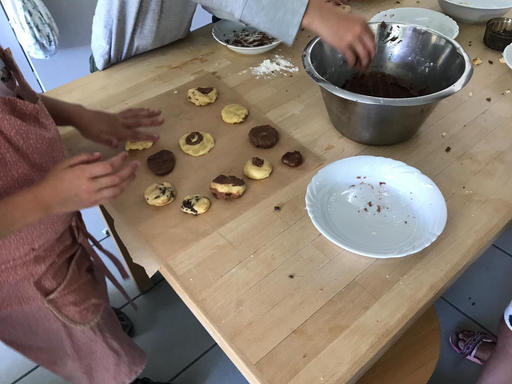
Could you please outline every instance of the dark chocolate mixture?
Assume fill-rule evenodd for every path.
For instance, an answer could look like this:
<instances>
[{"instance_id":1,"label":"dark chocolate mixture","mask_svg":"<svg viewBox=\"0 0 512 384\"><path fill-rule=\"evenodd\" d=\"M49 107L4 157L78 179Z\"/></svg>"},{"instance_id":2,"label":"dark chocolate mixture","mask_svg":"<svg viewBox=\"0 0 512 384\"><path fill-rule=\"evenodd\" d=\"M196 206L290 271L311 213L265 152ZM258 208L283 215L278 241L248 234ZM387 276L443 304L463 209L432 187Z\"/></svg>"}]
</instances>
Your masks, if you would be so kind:
<instances>
[{"instance_id":1,"label":"dark chocolate mixture","mask_svg":"<svg viewBox=\"0 0 512 384\"><path fill-rule=\"evenodd\" d=\"M252 160L252 164L258 167L262 167L264 163L264 160L260 158L256 157L253 157Z\"/></svg>"},{"instance_id":2,"label":"dark chocolate mixture","mask_svg":"<svg viewBox=\"0 0 512 384\"><path fill-rule=\"evenodd\" d=\"M241 179L234 176L230 176L220 175L214 179L213 182L214 183L226 185L241 186L245 185L245 181Z\"/></svg>"},{"instance_id":3,"label":"dark chocolate mixture","mask_svg":"<svg viewBox=\"0 0 512 384\"><path fill-rule=\"evenodd\" d=\"M199 144L203 141L203 137L201 133L197 132L192 132L187 136L185 140L186 144L194 146Z\"/></svg>"},{"instance_id":4,"label":"dark chocolate mixture","mask_svg":"<svg viewBox=\"0 0 512 384\"><path fill-rule=\"evenodd\" d=\"M205 95L207 95L211 92L213 91L213 87L199 87L198 86L197 91Z\"/></svg>"},{"instance_id":5,"label":"dark chocolate mixture","mask_svg":"<svg viewBox=\"0 0 512 384\"><path fill-rule=\"evenodd\" d=\"M431 92L428 87L421 89L415 89L412 83L393 75L381 72L369 72L365 73L357 73L347 82L343 88L348 91L363 95L376 97L391 98L408 98L422 96L432 93Z\"/></svg>"},{"instance_id":6,"label":"dark chocolate mixture","mask_svg":"<svg viewBox=\"0 0 512 384\"><path fill-rule=\"evenodd\" d=\"M269 45L277 41L277 39L263 32L259 31L250 32L246 29L242 29L241 31L235 33L234 40L226 39L226 43L233 46L240 47L260 47L264 46Z\"/></svg>"}]
</instances>

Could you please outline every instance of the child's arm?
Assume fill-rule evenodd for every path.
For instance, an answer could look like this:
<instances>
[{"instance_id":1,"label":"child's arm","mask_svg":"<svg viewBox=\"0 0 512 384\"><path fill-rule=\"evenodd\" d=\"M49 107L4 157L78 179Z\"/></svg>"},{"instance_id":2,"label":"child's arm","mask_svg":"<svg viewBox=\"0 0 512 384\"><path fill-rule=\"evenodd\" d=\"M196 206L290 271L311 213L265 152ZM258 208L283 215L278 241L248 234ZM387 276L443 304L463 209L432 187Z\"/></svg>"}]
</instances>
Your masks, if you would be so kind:
<instances>
[{"instance_id":1,"label":"child's arm","mask_svg":"<svg viewBox=\"0 0 512 384\"><path fill-rule=\"evenodd\" d=\"M155 141L158 139L158 135L149 134L138 131L137 128L159 126L163 124L164 120L161 116L161 111L157 110L142 108L130 109L117 113L111 113L88 109L80 105L69 103L41 95L41 100L49 112L56 124L60 126L69 125L73 126L79 130L83 136L93 141L117 148L119 142L124 140Z\"/></svg>"},{"instance_id":2,"label":"child's arm","mask_svg":"<svg viewBox=\"0 0 512 384\"><path fill-rule=\"evenodd\" d=\"M12 233L53 214L75 211L92 206L107 203L118 197L134 179L140 163L136 161L125 162L128 156L126 151L106 161L100 162L101 154L93 154L85 153L66 160L55 167L40 183L19 192L0 201L0 239L7 237Z\"/></svg>"}]
</instances>

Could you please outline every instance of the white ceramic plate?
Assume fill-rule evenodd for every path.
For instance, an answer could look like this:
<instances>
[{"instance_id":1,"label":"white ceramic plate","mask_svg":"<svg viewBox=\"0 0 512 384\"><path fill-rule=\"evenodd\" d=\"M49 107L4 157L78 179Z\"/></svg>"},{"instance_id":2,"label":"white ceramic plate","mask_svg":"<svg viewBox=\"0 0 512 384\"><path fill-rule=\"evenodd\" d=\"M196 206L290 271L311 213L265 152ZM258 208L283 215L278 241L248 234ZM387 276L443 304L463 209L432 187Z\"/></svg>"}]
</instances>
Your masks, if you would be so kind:
<instances>
[{"instance_id":1,"label":"white ceramic plate","mask_svg":"<svg viewBox=\"0 0 512 384\"><path fill-rule=\"evenodd\" d=\"M512 69L512 44L511 44L507 46L503 52L503 56L507 65Z\"/></svg>"},{"instance_id":2,"label":"white ceramic plate","mask_svg":"<svg viewBox=\"0 0 512 384\"><path fill-rule=\"evenodd\" d=\"M459 28L457 23L449 17L441 13L432 10L420 8L409 8L390 9L379 13L372 18L370 22L398 22L423 26L438 32L454 40L459 34Z\"/></svg>"},{"instance_id":3,"label":"white ceramic plate","mask_svg":"<svg viewBox=\"0 0 512 384\"><path fill-rule=\"evenodd\" d=\"M420 251L434 242L444 229L447 218L447 208L443 195L435 184L418 170L401 162L382 157L360 156L345 159L329 164L318 172L313 178L307 189L306 200L306 207L314 225L324 236L334 243L352 252L369 257L384 258L403 257Z\"/></svg>"},{"instance_id":4,"label":"white ceramic plate","mask_svg":"<svg viewBox=\"0 0 512 384\"><path fill-rule=\"evenodd\" d=\"M437 0L440 6L445 13L457 20L468 23L484 23L493 18L505 15L512 7L512 0Z\"/></svg>"},{"instance_id":5,"label":"white ceramic plate","mask_svg":"<svg viewBox=\"0 0 512 384\"><path fill-rule=\"evenodd\" d=\"M234 51L242 54L251 55L259 54L267 52L273 49L278 46L281 42L279 40L271 44L265 46L259 47L238 47L228 44L226 40L234 40L234 34L243 29L256 32L257 29L238 23L226 20L221 20L215 24L212 30L212 34L215 39L221 44Z\"/></svg>"}]
</instances>

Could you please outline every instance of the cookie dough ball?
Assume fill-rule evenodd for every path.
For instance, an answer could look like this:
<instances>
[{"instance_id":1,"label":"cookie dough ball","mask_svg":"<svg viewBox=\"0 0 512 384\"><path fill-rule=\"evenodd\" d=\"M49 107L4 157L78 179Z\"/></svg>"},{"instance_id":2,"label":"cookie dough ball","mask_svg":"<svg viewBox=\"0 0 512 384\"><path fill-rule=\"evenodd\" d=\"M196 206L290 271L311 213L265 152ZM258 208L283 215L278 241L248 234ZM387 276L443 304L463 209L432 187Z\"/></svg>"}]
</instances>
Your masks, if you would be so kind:
<instances>
[{"instance_id":1,"label":"cookie dough ball","mask_svg":"<svg viewBox=\"0 0 512 384\"><path fill-rule=\"evenodd\" d=\"M269 125L265 125L263 126L257 126L251 129L248 135L251 142L255 147L264 148L271 148L278 142L279 138L279 134L277 130Z\"/></svg>"},{"instance_id":2,"label":"cookie dough ball","mask_svg":"<svg viewBox=\"0 0 512 384\"><path fill-rule=\"evenodd\" d=\"M283 155L281 160L284 164L289 166L292 167L296 167L300 166L303 162L302 154L298 151L294 151L292 152L288 152Z\"/></svg>"},{"instance_id":3,"label":"cookie dough ball","mask_svg":"<svg viewBox=\"0 0 512 384\"><path fill-rule=\"evenodd\" d=\"M230 124L235 124L243 122L249 113L247 109L241 105L235 104L230 104L223 109L221 113L223 121Z\"/></svg>"},{"instance_id":4,"label":"cookie dough ball","mask_svg":"<svg viewBox=\"0 0 512 384\"><path fill-rule=\"evenodd\" d=\"M147 164L149 169L156 175L161 176L168 174L174 169L176 162L175 156L174 156L173 152L166 150L162 150L152 155L147 158Z\"/></svg>"},{"instance_id":5,"label":"cookie dough ball","mask_svg":"<svg viewBox=\"0 0 512 384\"><path fill-rule=\"evenodd\" d=\"M215 88L211 87L199 87L188 90L188 100L197 106L204 106L215 102L218 96L218 92Z\"/></svg>"},{"instance_id":6,"label":"cookie dough ball","mask_svg":"<svg viewBox=\"0 0 512 384\"><path fill-rule=\"evenodd\" d=\"M244 169L244 173L248 178L256 180L264 179L270 176L272 169L272 165L267 160L256 157L254 157L246 163Z\"/></svg>"},{"instance_id":7,"label":"cookie dough ball","mask_svg":"<svg viewBox=\"0 0 512 384\"><path fill-rule=\"evenodd\" d=\"M192 156L201 156L207 154L215 145L215 141L213 137L208 133L204 132L191 132L193 133L183 135L180 139L179 142L181 149L186 153Z\"/></svg>"},{"instance_id":8,"label":"cookie dough ball","mask_svg":"<svg viewBox=\"0 0 512 384\"><path fill-rule=\"evenodd\" d=\"M149 205L158 206L164 206L174 201L176 194L174 187L168 182L163 182L150 185L144 192L144 197L146 201Z\"/></svg>"},{"instance_id":9,"label":"cookie dough ball","mask_svg":"<svg viewBox=\"0 0 512 384\"><path fill-rule=\"evenodd\" d=\"M186 213L191 214L195 216L205 213L210 207L211 203L209 199L204 196L198 195L189 195L184 198L181 208L182 211Z\"/></svg>"},{"instance_id":10,"label":"cookie dough ball","mask_svg":"<svg viewBox=\"0 0 512 384\"><path fill-rule=\"evenodd\" d=\"M135 150L140 150L149 149L155 143L151 141L127 141L125 145L125 149L126 151Z\"/></svg>"},{"instance_id":11,"label":"cookie dough ball","mask_svg":"<svg viewBox=\"0 0 512 384\"><path fill-rule=\"evenodd\" d=\"M245 191L246 188L245 181L239 178L232 176L220 175L214 179L211 184L210 189L213 195L218 199L237 199L241 197Z\"/></svg>"}]
</instances>

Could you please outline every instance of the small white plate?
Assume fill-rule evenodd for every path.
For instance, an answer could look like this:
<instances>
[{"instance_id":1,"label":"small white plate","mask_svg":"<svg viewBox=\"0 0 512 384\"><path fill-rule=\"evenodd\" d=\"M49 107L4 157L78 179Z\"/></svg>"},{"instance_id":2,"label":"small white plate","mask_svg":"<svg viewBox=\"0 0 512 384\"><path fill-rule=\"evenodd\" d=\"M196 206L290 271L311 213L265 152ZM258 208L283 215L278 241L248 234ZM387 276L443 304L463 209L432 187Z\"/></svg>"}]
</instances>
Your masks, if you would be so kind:
<instances>
[{"instance_id":1,"label":"small white plate","mask_svg":"<svg viewBox=\"0 0 512 384\"><path fill-rule=\"evenodd\" d=\"M507 65L512 69L512 44L511 44L507 46L503 52L503 56Z\"/></svg>"},{"instance_id":2,"label":"small white plate","mask_svg":"<svg viewBox=\"0 0 512 384\"><path fill-rule=\"evenodd\" d=\"M337 245L360 255L378 258L402 257L419 252L434 242L444 229L447 219L447 208L443 195L433 181L416 169L398 161L382 157L360 156L336 161L321 169L313 178L307 189L306 198L306 207L314 225L324 236Z\"/></svg>"},{"instance_id":3,"label":"small white plate","mask_svg":"<svg viewBox=\"0 0 512 384\"><path fill-rule=\"evenodd\" d=\"M406 8L391 9L379 13L372 18L370 22L398 22L423 26L438 32L454 40L459 34L459 28L457 23L451 18L441 13L429 9L417 8Z\"/></svg>"},{"instance_id":4,"label":"small white plate","mask_svg":"<svg viewBox=\"0 0 512 384\"><path fill-rule=\"evenodd\" d=\"M257 29L238 23L226 20L216 22L212 30L213 37L221 44L234 51L242 54L251 55L259 54L267 52L278 46L282 42L278 40L271 44L259 47L237 47L229 44L225 41L235 39L235 34L243 29L245 29L251 32L257 32Z\"/></svg>"}]
</instances>

